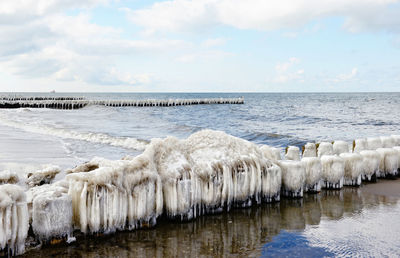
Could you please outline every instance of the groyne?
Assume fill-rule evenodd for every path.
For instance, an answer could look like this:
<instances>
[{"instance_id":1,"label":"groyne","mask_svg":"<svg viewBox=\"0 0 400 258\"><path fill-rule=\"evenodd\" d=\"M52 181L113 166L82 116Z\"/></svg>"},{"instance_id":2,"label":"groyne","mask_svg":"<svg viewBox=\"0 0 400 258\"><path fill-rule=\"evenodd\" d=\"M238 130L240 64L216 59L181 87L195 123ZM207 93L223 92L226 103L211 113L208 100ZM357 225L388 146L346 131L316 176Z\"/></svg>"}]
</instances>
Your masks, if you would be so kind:
<instances>
[{"instance_id":1,"label":"groyne","mask_svg":"<svg viewBox=\"0 0 400 258\"><path fill-rule=\"evenodd\" d=\"M196 105L227 104L244 104L244 98L210 98L188 99L150 99L128 100L89 100L79 97L0 97L0 108L40 108L63 109L79 109L91 105L100 105L110 107L168 107L173 106Z\"/></svg>"},{"instance_id":2,"label":"groyne","mask_svg":"<svg viewBox=\"0 0 400 258\"><path fill-rule=\"evenodd\" d=\"M262 203L278 202L283 198L302 198L305 193L318 193L322 188L338 190L346 186L361 186L362 180L374 181L378 178L393 178L398 176L400 167L400 135L358 139L350 143L342 141L313 143L307 143L304 147L288 146L283 159L278 149L265 145L261 146L219 131L203 130L192 135L186 139L170 137L163 139L153 139L142 154L135 157L127 156L120 160L109 160L97 158L64 172L66 177L54 183L55 176L61 172L58 167L51 166L28 174L26 178L18 177L12 173L5 173L0 182L4 182L0 187L0 222L11 222L0 224L0 250L10 255L23 253L29 227L30 237L42 244L64 241L74 241L74 234L95 235L155 226L160 217L181 221L191 220L203 215L222 212L238 207L243 208Z\"/></svg>"}]
</instances>

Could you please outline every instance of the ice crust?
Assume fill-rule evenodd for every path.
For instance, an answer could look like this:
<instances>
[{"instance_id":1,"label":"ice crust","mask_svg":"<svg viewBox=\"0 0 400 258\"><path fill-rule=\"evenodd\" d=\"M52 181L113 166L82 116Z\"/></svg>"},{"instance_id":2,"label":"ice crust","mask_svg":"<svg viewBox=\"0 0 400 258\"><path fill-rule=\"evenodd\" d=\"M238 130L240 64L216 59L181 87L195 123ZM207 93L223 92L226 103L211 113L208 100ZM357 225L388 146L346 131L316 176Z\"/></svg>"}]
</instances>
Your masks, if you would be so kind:
<instances>
[{"instance_id":1,"label":"ice crust","mask_svg":"<svg viewBox=\"0 0 400 258\"><path fill-rule=\"evenodd\" d=\"M303 152L302 157L317 157L317 151L316 144L314 143L306 143L306 144L303 148Z\"/></svg>"},{"instance_id":2,"label":"ice crust","mask_svg":"<svg viewBox=\"0 0 400 258\"><path fill-rule=\"evenodd\" d=\"M362 155L357 153L343 153L339 155L344 161L344 185L357 185L357 186L361 185L361 178L364 171L364 165L365 167L364 159Z\"/></svg>"},{"instance_id":3,"label":"ice crust","mask_svg":"<svg viewBox=\"0 0 400 258\"><path fill-rule=\"evenodd\" d=\"M339 155L343 153L347 153L351 152L351 150L350 146L347 142L343 141L334 141L333 146L333 154Z\"/></svg>"},{"instance_id":4,"label":"ice crust","mask_svg":"<svg viewBox=\"0 0 400 258\"><path fill-rule=\"evenodd\" d=\"M304 157L300 160L305 168L305 190L311 192L318 192L322 189L321 188L322 170L322 167L320 158L316 157Z\"/></svg>"},{"instance_id":5,"label":"ice crust","mask_svg":"<svg viewBox=\"0 0 400 258\"><path fill-rule=\"evenodd\" d=\"M333 147L332 143L328 142L320 142L317 149L317 153L318 157L322 157L324 155L332 155L334 154Z\"/></svg>"},{"instance_id":6,"label":"ice crust","mask_svg":"<svg viewBox=\"0 0 400 258\"><path fill-rule=\"evenodd\" d=\"M5 250L10 255L18 255L23 253L25 249L25 239L26 239L29 227L29 218L26 200L26 195L21 187L13 184L0 185L0 250Z\"/></svg>"},{"instance_id":7,"label":"ice crust","mask_svg":"<svg viewBox=\"0 0 400 258\"><path fill-rule=\"evenodd\" d=\"M290 160L299 161L300 159L300 149L296 146L289 146L286 150L285 159Z\"/></svg>"},{"instance_id":8,"label":"ice crust","mask_svg":"<svg viewBox=\"0 0 400 258\"><path fill-rule=\"evenodd\" d=\"M289 146L286 151L285 160L281 160L280 149L264 145L258 145L219 131L205 130L193 134L185 140L172 137L151 140L143 153L135 157L128 156L120 160L109 160L97 157L62 174L57 166L47 166L40 170L28 174L25 181L14 172L4 171L0 173L0 249L12 255L23 254L30 222L36 240L43 243L56 239L71 240L74 229L86 234L109 233L119 230L131 230L155 225L158 217L164 214L167 218L185 221L206 214L219 212L236 207L245 207L263 202L280 201L280 195L297 198L303 196L303 191L319 192L321 188L339 189L346 185L361 185L361 179L370 180L375 176L384 177L398 175L400 166L400 136L381 137L358 139L353 142L353 148L346 142L342 141L314 143L308 143L304 146L301 159L299 147ZM66 177L54 183L54 178L58 174Z\"/></svg>"}]
</instances>

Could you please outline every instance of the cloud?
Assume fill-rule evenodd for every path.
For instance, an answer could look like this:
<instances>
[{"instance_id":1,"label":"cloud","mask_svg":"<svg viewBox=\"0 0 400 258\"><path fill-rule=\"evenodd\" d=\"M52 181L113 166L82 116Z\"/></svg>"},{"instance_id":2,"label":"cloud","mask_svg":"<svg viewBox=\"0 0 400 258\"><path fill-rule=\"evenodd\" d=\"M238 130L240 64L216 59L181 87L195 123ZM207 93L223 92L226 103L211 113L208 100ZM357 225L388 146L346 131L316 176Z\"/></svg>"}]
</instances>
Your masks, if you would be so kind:
<instances>
[{"instance_id":1,"label":"cloud","mask_svg":"<svg viewBox=\"0 0 400 258\"><path fill-rule=\"evenodd\" d=\"M304 81L303 75L304 77L304 69L300 69L296 66L300 63L300 59L299 59L295 57L291 57L287 62L279 63L275 66L276 74L275 78L272 81L276 83L286 83L290 81L296 80L300 82Z\"/></svg>"},{"instance_id":2,"label":"cloud","mask_svg":"<svg viewBox=\"0 0 400 258\"><path fill-rule=\"evenodd\" d=\"M354 67L351 71L350 73L345 73L337 75L335 78L328 80L329 81L337 83L341 82L345 82L353 80L355 80L358 74L358 68Z\"/></svg>"},{"instance_id":3,"label":"cloud","mask_svg":"<svg viewBox=\"0 0 400 258\"><path fill-rule=\"evenodd\" d=\"M317 0L301 0L295 1L289 0L275 1L255 0L251 1L243 0L173 0L153 4L149 7L137 10L124 9L130 20L144 28L146 33L187 32L194 32L209 29L219 25L226 25L241 29L252 29L266 31L277 29L288 29L297 28L313 20L328 17L345 17L345 29L354 32L368 29L394 31L399 32L400 16L398 15L400 8L399 0L327 0L323 1Z\"/></svg>"},{"instance_id":4,"label":"cloud","mask_svg":"<svg viewBox=\"0 0 400 258\"><path fill-rule=\"evenodd\" d=\"M140 54L168 51L172 48L181 47L187 44L181 40L157 39L144 39L138 40L124 39L122 35L123 31L109 26L100 26L90 22L90 15L80 14L76 16L70 16L59 13L55 13L48 11L49 7L45 4L44 11L36 11L34 13L51 12L42 16L12 24L0 24L0 66L2 70L21 77L34 78L49 78L60 81L79 81L87 83L110 85L123 84L143 84L151 82L151 74L119 71L115 63L119 57L133 56ZM78 1L64 1L68 3L78 5ZM4 2L0 12L4 12ZM93 4L97 1L85 1ZM10 9L10 13L14 12L14 9Z\"/></svg>"}]
</instances>

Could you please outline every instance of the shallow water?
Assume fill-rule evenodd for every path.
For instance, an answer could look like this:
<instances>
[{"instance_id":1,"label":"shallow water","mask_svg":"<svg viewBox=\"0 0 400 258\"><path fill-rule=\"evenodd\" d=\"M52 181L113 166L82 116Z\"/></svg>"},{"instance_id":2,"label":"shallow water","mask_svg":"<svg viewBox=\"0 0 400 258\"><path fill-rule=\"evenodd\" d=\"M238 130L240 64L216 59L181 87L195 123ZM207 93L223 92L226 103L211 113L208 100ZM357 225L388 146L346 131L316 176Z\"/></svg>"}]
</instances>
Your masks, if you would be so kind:
<instances>
[{"instance_id":1,"label":"shallow water","mask_svg":"<svg viewBox=\"0 0 400 258\"><path fill-rule=\"evenodd\" d=\"M279 203L265 204L247 209L235 209L227 213L205 216L186 223L176 223L161 219L153 229L138 230L131 232L120 232L106 236L80 238L69 246L64 245L48 246L26 253L24 257L48 257L52 256L79 257L188 257L208 256L219 257L233 256L242 257L275 256L279 257L286 256L316 257L327 256L396 256L400 254L400 244L397 240L400 236L400 221L398 217L400 210L400 204L397 198L376 195L367 192L360 188L345 188L339 191L323 191L319 194L310 194L301 199L292 200L284 199Z\"/></svg>"}]
</instances>

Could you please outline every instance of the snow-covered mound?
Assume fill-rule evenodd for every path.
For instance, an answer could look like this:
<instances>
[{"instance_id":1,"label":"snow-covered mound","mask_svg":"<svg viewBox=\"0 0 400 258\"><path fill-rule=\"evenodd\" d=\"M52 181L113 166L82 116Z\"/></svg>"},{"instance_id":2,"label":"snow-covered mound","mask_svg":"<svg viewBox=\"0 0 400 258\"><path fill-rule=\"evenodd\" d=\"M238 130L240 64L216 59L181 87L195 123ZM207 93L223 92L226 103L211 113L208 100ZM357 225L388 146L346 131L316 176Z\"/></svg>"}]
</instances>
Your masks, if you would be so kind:
<instances>
[{"instance_id":1,"label":"snow-covered mound","mask_svg":"<svg viewBox=\"0 0 400 258\"><path fill-rule=\"evenodd\" d=\"M19 178L18 174L16 172L12 172L7 170L0 172L0 185L3 184L14 184L18 183L20 179Z\"/></svg>"},{"instance_id":2,"label":"snow-covered mound","mask_svg":"<svg viewBox=\"0 0 400 258\"><path fill-rule=\"evenodd\" d=\"M32 172L27 175L26 184L30 187L32 187L45 184L50 184L57 174L61 172L60 168L57 166L48 165L50 166L46 166L41 170L37 170L39 171Z\"/></svg>"}]
</instances>

